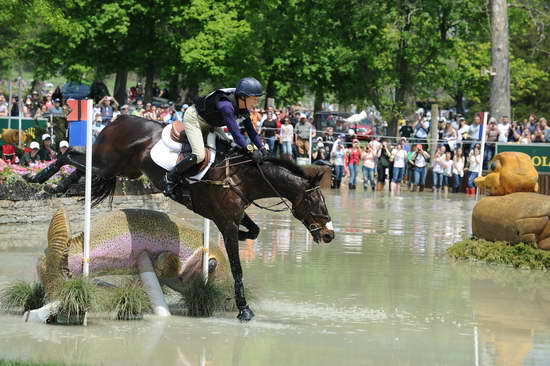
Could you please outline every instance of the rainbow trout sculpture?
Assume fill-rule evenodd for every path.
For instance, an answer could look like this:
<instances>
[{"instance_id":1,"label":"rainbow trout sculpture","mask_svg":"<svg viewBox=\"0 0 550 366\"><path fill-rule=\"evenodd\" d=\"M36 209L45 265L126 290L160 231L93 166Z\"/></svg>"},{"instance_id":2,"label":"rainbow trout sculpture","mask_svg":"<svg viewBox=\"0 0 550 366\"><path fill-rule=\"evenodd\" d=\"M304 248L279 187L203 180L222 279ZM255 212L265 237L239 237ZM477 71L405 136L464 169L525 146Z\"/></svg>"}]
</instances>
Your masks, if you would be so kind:
<instances>
[{"instance_id":1,"label":"rainbow trout sculpture","mask_svg":"<svg viewBox=\"0 0 550 366\"><path fill-rule=\"evenodd\" d=\"M185 226L180 218L156 211L133 209L124 209L103 214L93 219L90 237L90 258L89 267L91 276L112 275L127 275L138 274L138 259L145 251L151 260L156 275L159 281L176 291L182 292L191 279L202 275L203 252L203 232ZM48 247L38 263L38 273L47 293L53 291L57 282L73 276L82 274L83 252L83 233L71 236L69 221L63 208L54 213L48 232ZM209 249L208 257L209 280L225 280L229 274L225 252L215 245Z\"/></svg>"}]
</instances>

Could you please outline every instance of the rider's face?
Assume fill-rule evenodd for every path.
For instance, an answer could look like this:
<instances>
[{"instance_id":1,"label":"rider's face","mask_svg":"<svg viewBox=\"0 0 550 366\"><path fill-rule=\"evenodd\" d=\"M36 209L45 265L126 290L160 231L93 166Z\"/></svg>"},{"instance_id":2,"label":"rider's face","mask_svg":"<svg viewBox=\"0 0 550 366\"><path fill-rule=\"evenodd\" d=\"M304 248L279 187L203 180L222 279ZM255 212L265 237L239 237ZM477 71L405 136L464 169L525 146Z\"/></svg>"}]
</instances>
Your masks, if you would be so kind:
<instances>
[{"instance_id":1,"label":"rider's face","mask_svg":"<svg viewBox=\"0 0 550 366\"><path fill-rule=\"evenodd\" d=\"M245 98L246 106L249 110L250 109L254 107L258 104L259 98L256 96L250 96Z\"/></svg>"}]
</instances>

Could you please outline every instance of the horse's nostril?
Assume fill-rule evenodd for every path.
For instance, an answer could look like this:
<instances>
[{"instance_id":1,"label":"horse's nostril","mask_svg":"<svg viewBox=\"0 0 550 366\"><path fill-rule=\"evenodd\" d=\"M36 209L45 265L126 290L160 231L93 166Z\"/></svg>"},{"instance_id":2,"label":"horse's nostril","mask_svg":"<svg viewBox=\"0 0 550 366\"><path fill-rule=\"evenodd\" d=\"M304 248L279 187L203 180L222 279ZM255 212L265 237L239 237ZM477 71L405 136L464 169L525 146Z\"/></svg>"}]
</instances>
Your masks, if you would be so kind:
<instances>
[{"instance_id":1,"label":"horse's nostril","mask_svg":"<svg viewBox=\"0 0 550 366\"><path fill-rule=\"evenodd\" d=\"M335 235L328 233L324 233L322 237L324 242L327 243L333 240L334 236Z\"/></svg>"}]
</instances>

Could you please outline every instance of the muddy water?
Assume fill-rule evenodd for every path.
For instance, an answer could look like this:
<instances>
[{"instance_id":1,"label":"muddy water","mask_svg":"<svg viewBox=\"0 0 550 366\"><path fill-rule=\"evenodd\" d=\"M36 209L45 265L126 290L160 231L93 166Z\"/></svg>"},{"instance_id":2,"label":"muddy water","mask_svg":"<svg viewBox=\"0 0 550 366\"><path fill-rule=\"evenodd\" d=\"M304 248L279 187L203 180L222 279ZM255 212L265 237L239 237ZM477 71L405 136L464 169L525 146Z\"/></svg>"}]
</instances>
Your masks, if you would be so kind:
<instances>
[{"instance_id":1,"label":"muddy water","mask_svg":"<svg viewBox=\"0 0 550 366\"><path fill-rule=\"evenodd\" d=\"M256 298L252 304L257 317L250 324L238 324L233 313L224 313L208 319L177 317L161 320L150 317L144 321L131 323L92 318L87 328L25 324L16 316L0 315L0 358L15 358L109 365L336 365L541 365L550 360L550 280L546 273L521 272L501 267L452 263L444 255L445 249L470 231L469 217L474 201L461 195L448 198L426 194L391 197L359 192L325 193L337 232L337 240L329 245L315 245L299 222L285 214L275 214L251 209L250 213L263 230L258 240L242 244L241 257L244 263L246 285L253 287ZM0 251L0 285L15 279L34 279L34 260L42 249ZM174 210L192 225L200 227L201 219L183 210ZM28 230L45 230L39 226Z\"/></svg>"}]
</instances>

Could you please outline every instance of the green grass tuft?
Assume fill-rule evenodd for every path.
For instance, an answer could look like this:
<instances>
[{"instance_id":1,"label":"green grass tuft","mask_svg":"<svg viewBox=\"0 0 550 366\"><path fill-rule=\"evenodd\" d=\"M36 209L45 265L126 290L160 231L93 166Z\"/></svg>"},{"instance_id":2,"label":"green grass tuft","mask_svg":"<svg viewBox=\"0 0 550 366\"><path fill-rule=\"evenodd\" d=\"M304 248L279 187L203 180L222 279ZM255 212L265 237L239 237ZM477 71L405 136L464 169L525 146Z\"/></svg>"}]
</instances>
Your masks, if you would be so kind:
<instances>
[{"instance_id":1,"label":"green grass tuft","mask_svg":"<svg viewBox=\"0 0 550 366\"><path fill-rule=\"evenodd\" d=\"M98 295L96 286L86 278L82 277L75 277L61 283L54 293L54 299L60 301L59 313L69 317L82 315L87 312L96 307L98 303Z\"/></svg>"},{"instance_id":2,"label":"green grass tuft","mask_svg":"<svg viewBox=\"0 0 550 366\"><path fill-rule=\"evenodd\" d=\"M0 360L0 366L68 366L68 364L58 362L50 361L32 361L10 360Z\"/></svg>"},{"instance_id":3,"label":"green grass tuft","mask_svg":"<svg viewBox=\"0 0 550 366\"><path fill-rule=\"evenodd\" d=\"M227 297L223 287L215 281L209 281L205 284L202 278L198 277L196 279L192 280L182 293L183 300L185 304L187 315L194 317L207 317L212 316L214 312L223 309Z\"/></svg>"},{"instance_id":4,"label":"green grass tuft","mask_svg":"<svg viewBox=\"0 0 550 366\"><path fill-rule=\"evenodd\" d=\"M29 310L38 309L44 305L45 295L44 288L41 283L36 282L34 283L28 283L23 281L19 281L11 284L0 291L0 302L3 310L21 313L21 314Z\"/></svg>"},{"instance_id":5,"label":"green grass tuft","mask_svg":"<svg viewBox=\"0 0 550 366\"><path fill-rule=\"evenodd\" d=\"M493 242L480 239L467 239L456 243L447 250L447 254L454 259L480 261L491 264L504 264L520 269L527 269L550 270L550 252L537 249L529 245L523 243L515 244L511 244L504 242Z\"/></svg>"},{"instance_id":6,"label":"green grass tuft","mask_svg":"<svg viewBox=\"0 0 550 366\"><path fill-rule=\"evenodd\" d=\"M149 298L140 281L132 279L126 282L121 286L111 291L110 297L106 306L107 310L115 313L118 320L129 320L142 318L143 314L151 309L151 303Z\"/></svg>"}]
</instances>

